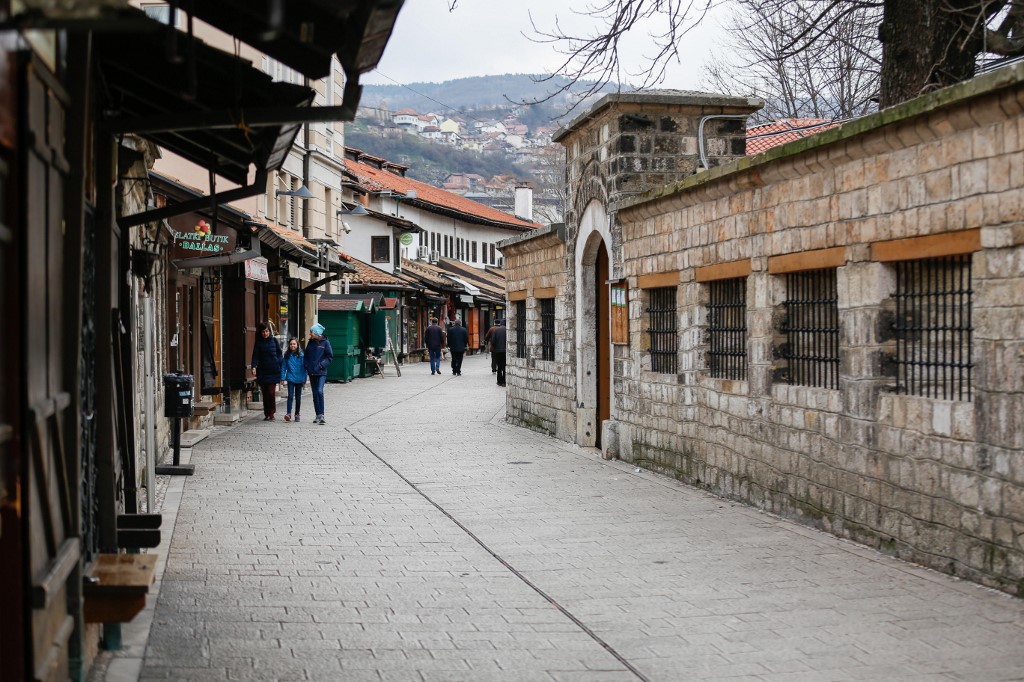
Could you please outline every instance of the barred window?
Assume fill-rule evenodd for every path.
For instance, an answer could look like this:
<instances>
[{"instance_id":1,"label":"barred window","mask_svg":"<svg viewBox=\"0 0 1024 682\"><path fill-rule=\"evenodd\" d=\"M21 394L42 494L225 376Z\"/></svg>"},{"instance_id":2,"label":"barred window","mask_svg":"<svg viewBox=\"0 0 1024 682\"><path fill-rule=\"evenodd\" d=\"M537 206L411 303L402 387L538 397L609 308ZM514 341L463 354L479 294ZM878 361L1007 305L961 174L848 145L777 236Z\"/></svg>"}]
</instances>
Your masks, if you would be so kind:
<instances>
[{"instance_id":1,"label":"barred window","mask_svg":"<svg viewBox=\"0 0 1024 682\"><path fill-rule=\"evenodd\" d=\"M541 330L541 360L552 361L555 359L555 300L551 298L539 300L540 306Z\"/></svg>"},{"instance_id":2,"label":"barred window","mask_svg":"<svg viewBox=\"0 0 1024 682\"><path fill-rule=\"evenodd\" d=\"M515 331L516 353L516 358L527 358L526 328L526 301L515 301L515 321L516 327Z\"/></svg>"},{"instance_id":3,"label":"barred window","mask_svg":"<svg viewBox=\"0 0 1024 682\"><path fill-rule=\"evenodd\" d=\"M906 394L934 398L971 401L972 395L972 323L971 254L896 262L896 345L897 391Z\"/></svg>"},{"instance_id":4,"label":"barred window","mask_svg":"<svg viewBox=\"0 0 1024 682\"><path fill-rule=\"evenodd\" d=\"M745 380L747 373L747 358L746 301L747 283L745 277L709 282L710 301L708 311L709 370L712 377L736 380Z\"/></svg>"},{"instance_id":5,"label":"barred window","mask_svg":"<svg viewBox=\"0 0 1024 682\"><path fill-rule=\"evenodd\" d=\"M832 268L803 272L790 273L786 275L786 322L783 330L786 335L786 345L782 354L788 365L788 384L821 387L833 389L838 388L839 363L839 339L837 277L837 270Z\"/></svg>"},{"instance_id":6,"label":"barred window","mask_svg":"<svg viewBox=\"0 0 1024 682\"><path fill-rule=\"evenodd\" d=\"M652 372L677 374L678 358L677 299L676 286L648 289L647 322L650 346Z\"/></svg>"}]
</instances>

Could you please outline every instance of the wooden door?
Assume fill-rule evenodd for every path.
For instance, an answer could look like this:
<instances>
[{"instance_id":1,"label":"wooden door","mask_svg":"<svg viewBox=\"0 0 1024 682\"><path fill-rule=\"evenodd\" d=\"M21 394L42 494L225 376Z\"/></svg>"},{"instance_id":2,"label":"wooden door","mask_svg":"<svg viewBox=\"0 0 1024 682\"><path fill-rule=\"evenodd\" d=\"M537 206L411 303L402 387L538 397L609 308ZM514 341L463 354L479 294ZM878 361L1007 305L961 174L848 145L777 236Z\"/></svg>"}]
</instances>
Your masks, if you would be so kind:
<instances>
[{"instance_id":1,"label":"wooden door","mask_svg":"<svg viewBox=\"0 0 1024 682\"><path fill-rule=\"evenodd\" d=\"M20 257L24 267L16 329L22 336L19 360L23 401L22 463L24 564L31 588L28 596L29 630L27 638L29 675L36 680L67 680L69 647L78 611L69 595L69 581L77 576L81 547L77 524L78 476L63 442L63 419L71 398L63 389L63 340L79 334L77 327L65 328L64 300L63 195L68 168L64 155L64 129L66 94L44 67L29 62L23 72L25 144L21 154L20 177L24 180L21 213L24 217Z\"/></svg>"},{"instance_id":2,"label":"wooden door","mask_svg":"<svg viewBox=\"0 0 1024 682\"><path fill-rule=\"evenodd\" d=\"M20 363L0 361L0 450L0 558L0 613L5 617L0 617L0 680L21 680L24 676L24 622L20 616L25 610L23 528L20 517L23 461L20 445L21 403L22 391ZM14 128L16 79L9 76L0 80L0 201L0 301L10 320L21 320L22 309L20 252L23 232L15 228L18 223L17 202L11 199L17 190L12 171L18 162L14 146L17 136ZM12 329L10 333L0 334L0 358L20 358L22 337ZM13 55L1 51L5 66Z\"/></svg>"}]
</instances>

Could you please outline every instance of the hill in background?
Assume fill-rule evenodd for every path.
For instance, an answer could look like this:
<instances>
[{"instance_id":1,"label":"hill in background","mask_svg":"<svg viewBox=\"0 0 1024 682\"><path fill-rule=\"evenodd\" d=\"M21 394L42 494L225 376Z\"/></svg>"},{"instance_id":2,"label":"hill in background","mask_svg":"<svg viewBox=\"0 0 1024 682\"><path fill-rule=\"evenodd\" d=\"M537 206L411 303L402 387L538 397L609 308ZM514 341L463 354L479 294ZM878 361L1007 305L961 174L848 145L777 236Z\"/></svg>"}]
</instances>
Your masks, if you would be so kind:
<instances>
[{"instance_id":1,"label":"hill in background","mask_svg":"<svg viewBox=\"0 0 1024 682\"><path fill-rule=\"evenodd\" d=\"M386 109L395 112L408 107L418 112L465 113L485 109L498 109L511 110L521 103L541 100L550 93L570 84L569 79L558 75L544 81L545 76L533 74L504 74L500 75L463 78L436 83L414 83L406 85L365 85L361 101L362 107L376 107L386 103ZM554 96L549 101L528 107L537 118L536 125L558 125L557 119L564 116L581 95L591 85L585 82L572 87L571 91ZM605 88L608 93L614 88Z\"/></svg>"}]
</instances>

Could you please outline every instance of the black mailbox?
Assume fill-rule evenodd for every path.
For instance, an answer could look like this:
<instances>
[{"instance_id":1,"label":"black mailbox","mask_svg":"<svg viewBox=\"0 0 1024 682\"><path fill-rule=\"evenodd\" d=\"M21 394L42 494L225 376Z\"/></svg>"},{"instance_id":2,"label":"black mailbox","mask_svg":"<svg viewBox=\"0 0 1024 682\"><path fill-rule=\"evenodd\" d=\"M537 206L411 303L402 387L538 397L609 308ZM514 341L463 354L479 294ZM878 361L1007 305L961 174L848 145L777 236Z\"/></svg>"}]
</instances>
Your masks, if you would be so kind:
<instances>
[{"instance_id":1,"label":"black mailbox","mask_svg":"<svg viewBox=\"0 0 1024 682\"><path fill-rule=\"evenodd\" d=\"M164 375L165 401L165 416L171 418L183 418L193 416L194 407L193 402L193 392L194 380L192 375L172 373Z\"/></svg>"}]
</instances>

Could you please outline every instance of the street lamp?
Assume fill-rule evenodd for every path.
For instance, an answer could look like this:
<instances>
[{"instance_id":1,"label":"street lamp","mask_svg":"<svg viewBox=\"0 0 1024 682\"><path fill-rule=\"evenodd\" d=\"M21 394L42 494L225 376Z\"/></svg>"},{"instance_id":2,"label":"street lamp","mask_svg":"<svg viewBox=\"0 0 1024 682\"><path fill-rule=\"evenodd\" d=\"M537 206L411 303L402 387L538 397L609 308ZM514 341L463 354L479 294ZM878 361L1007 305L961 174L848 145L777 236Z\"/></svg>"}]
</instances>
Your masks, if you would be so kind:
<instances>
[{"instance_id":1,"label":"street lamp","mask_svg":"<svg viewBox=\"0 0 1024 682\"><path fill-rule=\"evenodd\" d=\"M365 207L361 204L357 204L351 209L340 209L336 211L336 215L340 216L347 215L358 215L356 216L368 215L368 212Z\"/></svg>"},{"instance_id":2,"label":"street lamp","mask_svg":"<svg viewBox=\"0 0 1024 682\"><path fill-rule=\"evenodd\" d=\"M275 197L284 196L302 199L308 199L315 198L315 195L303 184L296 190L275 190Z\"/></svg>"}]
</instances>

